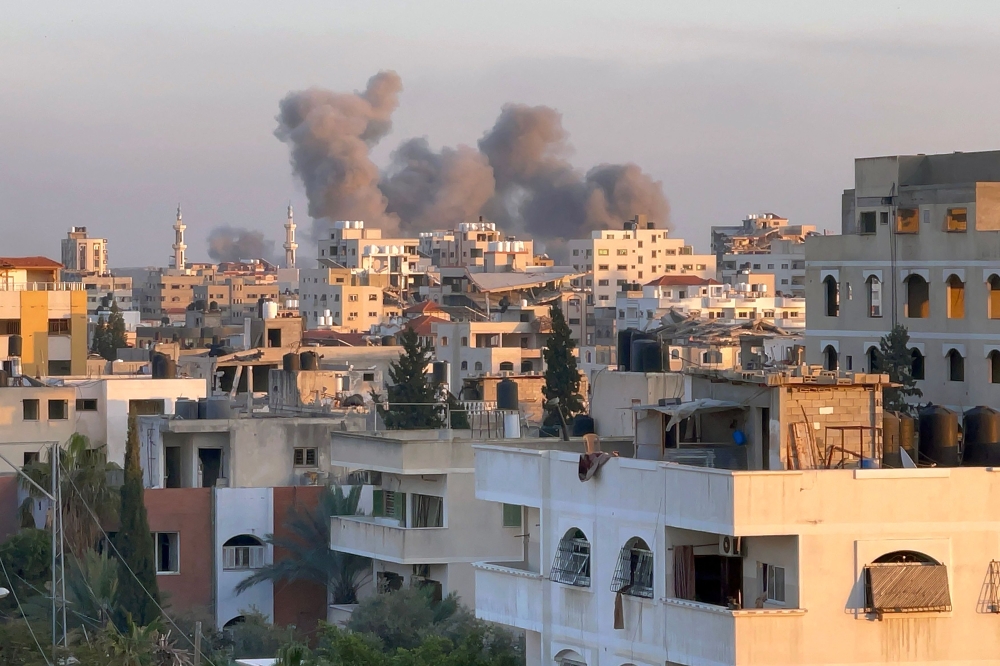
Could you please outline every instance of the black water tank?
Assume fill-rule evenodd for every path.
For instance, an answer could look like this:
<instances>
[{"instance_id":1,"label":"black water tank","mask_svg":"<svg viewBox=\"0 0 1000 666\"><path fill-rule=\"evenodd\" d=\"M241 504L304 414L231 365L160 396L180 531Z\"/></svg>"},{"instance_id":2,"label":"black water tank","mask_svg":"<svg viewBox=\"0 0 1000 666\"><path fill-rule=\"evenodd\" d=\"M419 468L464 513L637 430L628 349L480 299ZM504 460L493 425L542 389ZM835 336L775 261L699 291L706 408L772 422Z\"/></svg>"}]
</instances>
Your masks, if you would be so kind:
<instances>
[{"instance_id":1,"label":"black water tank","mask_svg":"<svg viewBox=\"0 0 1000 666\"><path fill-rule=\"evenodd\" d=\"M448 383L448 363L444 361L435 361L432 365L432 381L435 386Z\"/></svg>"},{"instance_id":2,"label":"black water tank","mask_svg":"<svg viewBox=\"0 0 1000 666\"><path fill-rule=\"evenodd\" d=\"M165 362L167 357L163 354L155 351L150 357L151 365L151 376L155 379L162 379L165 375Z\"/></svg>"},{"instance_id":3,"label":"black water tank","mask_svg":"<svg viewBox=\"0 0 1000 666\"><path fill-rule=\"evenodd\" d=\"M899 431L900 447L916 465L919 453L919 446L916 429L916 419L908 414L902 413L897 413L899 420Z\"/></svg>"},{"instance_id":4,"label":"black water tank","mask_svg":"<svg viewBox=\"0 0 1000 666\"><path fill-rule=\"evenodd\" d=\"M207 414L208 398L199 398L197 406L197 419L207 419Z\"/></svg>"},{"instance_id":5,"label":"black water tank","mask_svg":"<svg viewBox=\"0 0 1000 666\"><path fill-rule=\"evenodd\" d=\"M14 334L16 335L10 335L8 339L8 357L21 357L22 353L22 336Z\"/></svg>"},{"instance_id":6,"label":"black water tank","mask_svg":"<svg viewBox=\"0 0 1000 666\"><path fill-rule=\"evenodd\" d=\"M618 332L617 341L617 351L618 369L621 371L631 371L631 346L634 335L639 332L634 329L627 329Z\"/></svg>"},{"instance_id":7,"label":"black water tank","mask_svg":"<svg viewBox=\"0 0 1000 666\"><path fill-rule=\"evenodd\" d=\"M319 357L317 353L312 351L309 351L300 353L300 366L302 371L314 371L319 369Z\"/></svg>"},{"instance_id":8,"label":"black water tank","mask_svg":"<svg viewBox=\"0 0 1000 666\"><path fill-rule=\"evenodd\" d=\"M4 370L0 369L0 388L4 388L9 386L9 377L8 373Z\"/></svg>"},{"instance_id":9,"label":"black water tank","mask_svg":"<svg viewBox=\"0 0 1000 666\"><path fill-rule=\"evenodd\" d=\"M883 414L883 451L882 466L886 468L902 468L902 462L900 450L900 432L899 428L900 424L899 416L895 413L890 411L885 411Z\"/></svg>"},{"instance_id":10,"label":"black water tank","mask_svg":"<svg viewBox=\"0 0 1000 666\"><path fill-rule=\"evenodd\" d=\"M503 378L497 385L496 393L497 397L497 409L504 410L515 411L519 409L518 394L518 387L517 383L507 378Z\"/></svg>"},{"instance_id":11,"label":"black water tank","mask_svg":"<svg viewBox=\"0 0 1000 666\"><path fill-rule=\"evenodd\" d=\"M176 400L174 408L174 415L179 418L187 420L195 420L199 418L199 405L197 400L185 399L184 398Z\"/></svg>"},{"instance_id":12,"label":"black water tank","mask_svg":"<svg viewBox=\"0 0 1000 666\"><path fill-rule=\"evenodd\" d=\"M956 413L938 405L930 405L920 410L918 418L919 440L919 452L922 459L930 461L941 467L954 467L961 464L961 452L958 441L958 417Z\"/></svg>"},{"instance_id":13,"label":"black water tank","mask_svg":"<svg viewBox=\"0 0 1000 666\"><path fill-rule=\"evenodd\" d=\"M1000 412L991 408L983 406L977 406L965 412L964 417L964 427L962 464L973 466L992 466L1000 464Z\"/></svg>"},{"instance_id":14,"label":"black water tank","mask_svg":"<svg viewBox=\"0 0 1000 666\"><path fill-rule=\"evenodd\" d=\"M299 354L292 352L283 355L282 360L282 367L285 372L298 372L301 368L300 358Z\"/></svg>"},{"instance_id":15,"label":"black water tank","mask_svg":"<svg viewBox=\"0 0 1000 666\"><path fill-rule=\"evenodd\" d=\"M662 367L661 348L658 340L644 337L641 338L633 337L630 356L631 365L630 370L633 372L662 372Z\"/></svg>"},{"instance_id":16,"label":"black water tank","mask_svg":"<svg viewBox=\"0 0 1000 666\"><path fill-rule=\"evenodd\" d=\"M595 431L595 423L594 418L588 415L580 414L573 418L571 433L573 437L582 437L587 434L593 434Z\"/></svg>"}]
</instances>

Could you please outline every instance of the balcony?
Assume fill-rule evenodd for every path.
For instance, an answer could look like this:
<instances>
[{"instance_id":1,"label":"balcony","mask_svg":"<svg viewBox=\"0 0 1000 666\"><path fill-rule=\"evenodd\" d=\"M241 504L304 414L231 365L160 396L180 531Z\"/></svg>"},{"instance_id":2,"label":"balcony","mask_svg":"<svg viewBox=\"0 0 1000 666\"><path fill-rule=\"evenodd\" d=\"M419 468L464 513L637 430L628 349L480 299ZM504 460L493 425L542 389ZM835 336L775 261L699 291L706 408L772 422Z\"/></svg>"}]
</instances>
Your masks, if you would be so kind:
<instances>
[{"instance_id":1,"label":"balcony","mask_svg":"<svg viewBox=\"0 0 1000 666\"><path fill-rule=\"evenodd\" d=\"M434 431L394 431L391 437L381 437L341 432L333 433L331 437L331 464L351 468L403 474L446 474L450 472L472 469L472 450L468 442L452 441L450 430Z\"/></svg>"},{"instance_id":2,"label":"balcony","mask_svg":"<svg viewBox=\"0 0 1000 666\"><path fill-rule=\"evenodd\" d=\"M475 461L475 475L476 497L483 500L536 507L540 507L543 488L542 466L549 464L547 452L543 451L494 446L476 446Z\"/></svg>"},{"instance_id":3,"label":"balcony","mask_svg":"<svg viewBox=\"0 0 1000 666\"><path fill-rule=\"evenodd\" d=\"M0 291L84 291L84 284L79 282L13 282L0 280Z\"/></svg>"},{"instance_id":4,"label":"balcony","mask_svg":"<svg viewBox=\"0 0 1000 666\"><path fill-rule=\"evenodd\" d=\"M475 565L476 598L475 603L477 617L484 620L535 632L541 632L543 625L541 602L546 581L539 573L493 564L479 563Z\"/></svg>"},{"instance_id":5,"label":"balcony","mask_svg":"<svg viewBox=\"0 0 1000 666\"><path fill-rule=\"evenodd\" d=\"M331 521L331 549L400 564L444 564L455 560L456 556L454 545L447 537L447 528L404 528L393 525L386 519L361 516L333 517Z\"/></svg>"}]
</instances>

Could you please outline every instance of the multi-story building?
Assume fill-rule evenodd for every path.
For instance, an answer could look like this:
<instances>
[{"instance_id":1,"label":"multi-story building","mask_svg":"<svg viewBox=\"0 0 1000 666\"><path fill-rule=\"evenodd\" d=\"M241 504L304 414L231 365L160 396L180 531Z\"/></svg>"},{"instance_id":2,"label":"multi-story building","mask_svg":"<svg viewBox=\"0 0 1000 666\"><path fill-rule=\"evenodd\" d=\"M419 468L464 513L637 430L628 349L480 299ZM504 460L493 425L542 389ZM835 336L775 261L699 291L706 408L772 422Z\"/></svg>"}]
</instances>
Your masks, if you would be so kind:
<instances>
[{"instance_id":1,"label":"multi-story building","mask_svg":"<svg viewBox=\"0 0 1000 666\"><path fill-rule=\"evenodd\" d=\"M300 269L299 309L308 329L333 328L349 332L367 332L382 322L385 317L399 313L399 308L391 308L391 312L387 315L384 305L383 289L379 286L364 284L363 276L356 271L322 266L326 262L322 260L320 269Z\"/></svg>"},{"instance_id":2,"label":"multi-story building","mask_svg":"<svg viewBox=\"0 0 1000 666\"><path fill-rule=\"evenodd\" d=\"M60 275L61 264L45 257L0 257L0 353L6 358L10 350L9 341L13 335L20 343L21 349L9 355L21 358L23 374L31 376L84 374L86 370L88 334L86 293L79 282L62 282Z\"/></svg>"},{"instance_id":3,"label":"multi-story building","mask_svg":"<svg viewBox=\"0 0 1000 666\"><path fill-rule=\"evenodd\" d=\"M98 275L103 276L109 274L108 263L107 239L87 237L87 227L72 227L61 244L61 254L64 271L80 276Z\"/></svg>"},{"instance_id":4,"label":"multi-story building","mask_svg":"<svg viewBox=\"0 0 1000 666\"><path fill-rule=\"evenodd\" d=\"M430 262L418 254L419 239L413 238L383 238L381 229L365 228L363 221L331 221L318 240L320 261L327 259L342 267L354 269L385 277L388 288L404 292L412 287L416 277L426 272Z\"/></svg>"},{"instance_id":5,"label":"multi-story building","mask_svg":"<svg viewBox=\"0 0 1000 666\"><path fill-rule=\"evenodd\" d=\"M419 251L431 259L431 264L439 268L458 267L467 267L471 270L522 270L526 267L534 264L532 240L520 241L497 230L495 223L484 221L481 216L478 222L460 223L457 229L428 232L420 232L419 237Z\"/></svg>"},{"instance_id":6,"label":"multi-story building","mask_svg":"<svg viewBox=\"0 0 1000 666\"><path fill-rule=\"evenodd\" d=\"M87 293L87 312L89 316L96 316L102 307L110 307L113 301L121 311L133 311L133 287L132 278L127 276L120 277L109 275L90 275L82 279L84 289Z\"/></svg>"},{"instance_id":7,"label":"multi-story building","mask_svg":"<svg viewBox=\"0 0 1000 666\"><path fill-rule=\"evenodd\" d=\"M210 308L213 302L222 313L235 317L257 317L259 300L263 299L277 302L280 297L280 290L277 282L272 275L272 280L259 280L254 278L238 276L223 276L219 274L213 282L195 285L192 290L193 301L201 301Z\"/></svg>"},{"instance_id":8,"label":"multi-story building","mask_svg":"<svg viewBox=\"0 0 1000 666\"><path fill-rule=\"evenodd\" d=\"M809 238L806 242L807 276L807 357L810 362L844 370L867 370L877 363L878 342L897 322L909 330L913 374L923 395L921 401L959 408L1000 403L1000 323L1000 266L1000 151L868 158L855 160L855 188L843 192L842 235Z\"/></svg>"},{"instance_id":9,"label":"multi-story building","mask_svg":"<svg viewBox=\"0 0 1000 666\"><path fill-rule=\"evenodd\" d=\"M712 241L712 251L716 254L719 279L725 283L736 283L739 271L774 274L775 278L775 290L782 294L804 297L805 287L805 269L804 242L807 237L817 234L816 227L812 225L789 225L788 220L772 213L749 214L738 226L713 226L711 231Z\"/></svg>"}]
</instances>

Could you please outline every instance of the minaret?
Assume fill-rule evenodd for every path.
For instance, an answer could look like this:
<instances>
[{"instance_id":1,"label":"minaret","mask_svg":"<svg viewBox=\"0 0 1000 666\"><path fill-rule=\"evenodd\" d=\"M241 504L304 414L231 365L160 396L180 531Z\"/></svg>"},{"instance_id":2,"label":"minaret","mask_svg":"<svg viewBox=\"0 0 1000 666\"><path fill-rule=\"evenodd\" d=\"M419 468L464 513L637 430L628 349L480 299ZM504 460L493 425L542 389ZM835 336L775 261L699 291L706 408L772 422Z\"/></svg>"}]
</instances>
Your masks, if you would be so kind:
<instances>
[{"instance_id":1,"label":"minaret","mask_svg":"<svg viewBox=\"0 0 1000 666\"><path fill-rule=\"evenodd\" d=\"M287 210L287 220L284 225L285 231L285 242L283 246L285 251L285 260L286 268L294 268L296 261L296 251L298 246L295 240L295 225L293 217L293 210L290 203Z\"/></svg>"},{"instance_id":2,"label":"minaret","mask_svg":"<svg viewBox=\"0 0 1000 666\"><path fill-rule=\"evenodd\" d=\"M183 223L180 205L178 205L175 224L173 226L175 233L175 241L172 246L173 252L173 269L183 270L186 266L185 254L186 248L184 241L184 231L187 226Z\"/></svg>"}]
</instances>

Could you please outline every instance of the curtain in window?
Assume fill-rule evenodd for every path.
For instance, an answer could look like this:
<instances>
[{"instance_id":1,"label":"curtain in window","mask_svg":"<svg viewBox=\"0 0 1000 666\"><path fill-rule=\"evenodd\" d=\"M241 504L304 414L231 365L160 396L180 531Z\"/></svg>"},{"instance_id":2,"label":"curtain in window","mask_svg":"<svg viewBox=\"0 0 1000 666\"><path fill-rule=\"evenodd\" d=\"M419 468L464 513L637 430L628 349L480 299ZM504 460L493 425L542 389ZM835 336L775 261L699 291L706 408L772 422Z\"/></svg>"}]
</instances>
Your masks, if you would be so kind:
<instances>
[{"instance_id":1,"label":"curtain in window","mask_svg":"<svg viewBox=\"0 0 1000 666\"><path fill-rule=\"evenodd\" d=\"M695 600L695 569L693 545L674 546L673 553L673 561L674 595L676 599Z\"/></svg>"}]
</instances>

